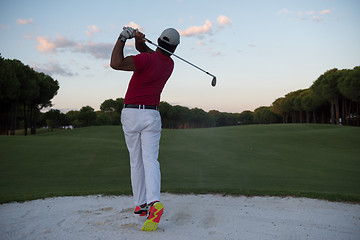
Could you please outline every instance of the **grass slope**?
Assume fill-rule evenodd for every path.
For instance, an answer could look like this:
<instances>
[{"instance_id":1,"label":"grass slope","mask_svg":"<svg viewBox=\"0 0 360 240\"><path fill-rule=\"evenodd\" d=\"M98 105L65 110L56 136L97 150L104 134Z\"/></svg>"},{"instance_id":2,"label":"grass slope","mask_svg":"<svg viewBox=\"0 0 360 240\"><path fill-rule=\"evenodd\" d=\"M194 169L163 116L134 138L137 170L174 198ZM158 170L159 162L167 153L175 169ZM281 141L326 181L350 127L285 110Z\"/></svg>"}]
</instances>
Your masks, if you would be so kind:
<instances>
[{"instance_id":1,"label":"grass slope","mask_svg":"<svg viewBox=\"0 0 360 240\"><path fill-rule=\"evenodd\" d=\"M159 157L162 174L162 191L178 193L217 193L255 195L298 196L360 202L360 147L360 128L342 126L295 124L281 125L254 125L205 129L173 130L163 129ZM13 137L5 136L0 137L1 158L0 163L0 202L19 201L52 196L99 194L131 194L128 154L121 127L102 126L55 132L26 137L18 136Z\"/></svg>"}]
</instances>

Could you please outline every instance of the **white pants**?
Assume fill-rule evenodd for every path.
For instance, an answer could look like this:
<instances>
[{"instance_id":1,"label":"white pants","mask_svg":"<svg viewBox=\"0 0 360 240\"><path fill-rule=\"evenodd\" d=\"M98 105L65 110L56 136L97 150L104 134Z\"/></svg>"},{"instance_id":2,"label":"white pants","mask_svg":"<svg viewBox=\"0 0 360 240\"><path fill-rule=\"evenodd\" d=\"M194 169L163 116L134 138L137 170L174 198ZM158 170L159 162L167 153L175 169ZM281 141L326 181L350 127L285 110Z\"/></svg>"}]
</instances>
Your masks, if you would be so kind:
<instances>
[{"instance_id":1,"label":"white pants","mask_svg":"<svg viewBox=\"0 0 360 240\"><path fill-rule=\"evenodd\" d=\"M124 108L121 115L121 121L130 158L131 176L131 180L134 202L137 206L155 201L160 201L160 189L161 181L160 166L158 161L159 145L161 133L161 120L160 113L155 110L142 109Z\"/></svg>"}]
</instances>

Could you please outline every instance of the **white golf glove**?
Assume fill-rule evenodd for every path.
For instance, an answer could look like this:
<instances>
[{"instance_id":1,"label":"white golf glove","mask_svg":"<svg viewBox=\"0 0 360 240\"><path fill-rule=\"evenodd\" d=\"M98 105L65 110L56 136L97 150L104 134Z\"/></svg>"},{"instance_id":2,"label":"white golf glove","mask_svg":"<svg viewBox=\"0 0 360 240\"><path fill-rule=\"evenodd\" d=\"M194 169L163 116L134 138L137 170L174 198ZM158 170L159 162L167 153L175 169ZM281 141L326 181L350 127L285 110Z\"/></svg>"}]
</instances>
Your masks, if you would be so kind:
<instances>
[{"instance_id":1,"label":"white golf glove","mask_svg":"<svg viewBox=\"0 0 360 240\"><path fill-rule=\"evenodd\" d=\"M128 39L130 39L134 37L134 34L133 33L135 29L136 31L138 30L131 27L123 27L123 31L120 34L120 35L119 39L124 42Z\"/></svg>"}]
</instances>

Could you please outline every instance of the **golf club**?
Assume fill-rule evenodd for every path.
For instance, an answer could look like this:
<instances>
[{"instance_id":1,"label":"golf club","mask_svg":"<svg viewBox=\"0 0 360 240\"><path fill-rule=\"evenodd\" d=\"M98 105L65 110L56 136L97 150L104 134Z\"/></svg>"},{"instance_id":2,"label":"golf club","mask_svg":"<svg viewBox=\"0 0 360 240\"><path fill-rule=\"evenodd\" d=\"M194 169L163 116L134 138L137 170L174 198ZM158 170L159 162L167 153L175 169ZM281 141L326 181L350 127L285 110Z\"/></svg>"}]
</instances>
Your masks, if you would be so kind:
<instances>
[{"instance_id":1,"label":"golf club","mask_svg":"<svg viewBox=\"0 0 360 240\"><path fill-rule=\"evenodd\" d=\"M195 65L188 61L173 53L158 45L149 40L150 39L144 38L144 40L153 45L174 56L187 63L200 70L213 77L211 84L214 88L216 84L216 76L215 76L212 74Z\"/></svg>"}]
</instances>

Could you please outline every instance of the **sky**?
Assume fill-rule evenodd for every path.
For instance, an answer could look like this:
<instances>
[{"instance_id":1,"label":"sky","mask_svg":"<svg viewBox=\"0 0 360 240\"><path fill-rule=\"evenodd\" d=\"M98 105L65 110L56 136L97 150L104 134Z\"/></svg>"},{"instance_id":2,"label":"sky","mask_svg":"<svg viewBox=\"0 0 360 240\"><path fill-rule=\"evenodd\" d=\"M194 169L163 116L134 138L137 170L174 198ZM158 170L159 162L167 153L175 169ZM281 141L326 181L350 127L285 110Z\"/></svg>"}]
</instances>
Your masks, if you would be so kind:
<instances>
[{"instance_id":1,"label":"sky","mask_svg":"<svg viewBox=\"0 0 360 240\"><path fill-rule=\"evenodd\" d=\"M109 66L111 52L123 26L131 26L137 28L145 34L147 38L155 42L163 30L170 27L177 29L181 36L180 44L174 53L218 77L216 87L211 86L211 76L174 57L175 67L173 73L163 91L160 99L174 105L236 113L248 110L252 111L261 106L270 106L276 99L296 90L309 88L320 75L333 68L350 69L360 65L360 0L255 0L251 1L239 0L225 0L221 1L199 0L120 1L64 0L60 1L44 0L0 0L0 54L7 59L17 59L38 71L46 73L59 82L60 89L52 101L53 107L62 111L77 110L84 106L90 106L96 110L100 109L101 103L108 99L124 98L129 81L132 73L113 70ZM134 40L128 40L125 49L125 56L138 54L134 47Z\"/></svg>"}]
</instances>

